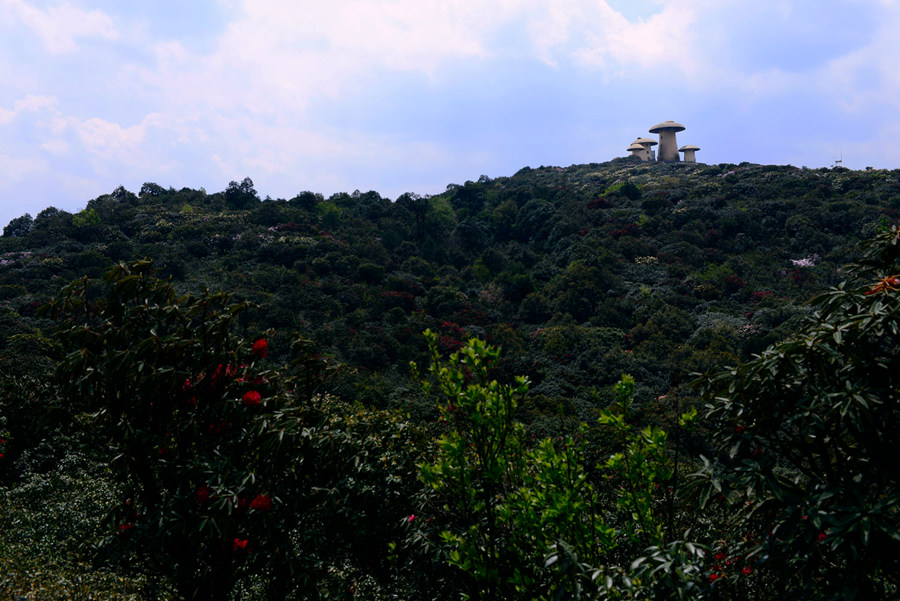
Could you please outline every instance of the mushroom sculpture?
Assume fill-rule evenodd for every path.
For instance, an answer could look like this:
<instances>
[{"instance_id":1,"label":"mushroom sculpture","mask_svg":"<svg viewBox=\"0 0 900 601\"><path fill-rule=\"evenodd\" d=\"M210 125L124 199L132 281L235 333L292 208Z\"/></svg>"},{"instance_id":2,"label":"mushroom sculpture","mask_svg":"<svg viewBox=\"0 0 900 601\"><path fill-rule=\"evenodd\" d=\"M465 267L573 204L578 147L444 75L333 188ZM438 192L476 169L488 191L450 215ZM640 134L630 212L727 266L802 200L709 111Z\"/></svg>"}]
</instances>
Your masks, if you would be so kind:
<instances>
[{"instance_id":1,"label":"mushroom sculpture","mask_svg":"<svg viewBox=\"0 0 900 601\"><path fill-rule=\"evenodd\" d=\"M633 143L642 145L646 151L645 153L644 160L650 161L655 160L655 154L651 147L659 144L655 140L647 138L639 138Z\"/></svg>"},{"instance_id":2,"label":"mushroom sculpture","mask_svg":"<svg viewBox=\"0 0 900 601\"><path fill-rule=\"evenodd\" d=\"M633 156L637 156L639 158L643 161L647 161L648 159L646 156L646 151L645 147L641 145L634 141L627 149Z\"/></svg>"},{"instance_id":3,"label":"mushroom sculpture","mask_svg":"<svg viewBox=\"0 0 900 601\"><path fill-rule=\"evenodd\" d=\"M701 149L695 145L685 145L678 150L684 154L684 162L689 163L695 163L696 161L695 153Z\"/></svg>"},{"instance_id":4,"label":"mushroom sculpture","mask_svg":"<svg viewBox=\"0 0 900 601\"><path fill-rule=\"evenodd\" d=\"M678 162L680 159L676 137L676 132L686 130L682 124L671 121L665 121L654 126L648 131L651 133L659 133L659 144L658 161L667 161Z\"/></svg>"}]
</instances>

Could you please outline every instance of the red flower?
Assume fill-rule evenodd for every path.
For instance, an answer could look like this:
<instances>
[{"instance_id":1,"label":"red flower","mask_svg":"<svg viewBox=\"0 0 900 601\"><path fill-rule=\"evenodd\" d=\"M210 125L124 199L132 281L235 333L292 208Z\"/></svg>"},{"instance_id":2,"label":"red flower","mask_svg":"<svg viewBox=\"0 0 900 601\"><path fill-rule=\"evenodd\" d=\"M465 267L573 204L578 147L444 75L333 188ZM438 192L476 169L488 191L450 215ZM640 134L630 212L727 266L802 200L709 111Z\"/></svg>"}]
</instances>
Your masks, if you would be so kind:
<instances>
[{"instance_id":1,"label":"red flower","mask_svg":"<svg viewBox=\"0 0 900 601\"><path fill-rule=\"evenodd\" d=\"M268 350L267 341L264 339L258 339L252 346L251 351L257 358L262 359L266 358Z\"/></svg>"},{"instance_id":2,"label":"red flower","mask_svg":"<svg viewBox=\"0 0 900 601\"><path fill-rule=\"evenodd\" d=\"M886 293L889 291L897 291L900 287L900 276L896 275L883 278L868 291L864 294L869 295L879 293Z\"/></svg>"},{"instance_id":3,"label":"red flower","mask_svg":"<svg viewBox=\"0 0 900 601\"><path fill-rule=\"evenodd\" d=\"M261 396L260 393L254 390L251 390L244 394L242 398L243 404L249 407L258 406L261 400Z\"/></svg>"},{"instance_id":4,"label":"red flower","mask_svg":"<svg viewBox=\"0 0 900 601\"><path fill-rule=\"evenodd\" d=\"M416 515L412 514L408 517L408 521L410 522L414 521Z\"/></svg>"},{"instance_id":5,"label":"red flower","mask_svg":"<svg viewBox=\"0 0 900 601\"><path fill-rule=\"evenodd\" d=\"M197 501L200 505L205 505L209 501L210 495L210 490L208 486L204 485L197 489L196 493L196 497Z\"/></svg>"},{"instance_id":6,"label":"red flower","mask_svg":"<svg viewBox=\"0 0 900 601\"><path fill-rule=\"evenodd\" d=\"M251 549L248 540L246 539L235 538L233 541L233 552L240 552L249 553Z\"/></svg>"},{"instance_id":7,"label":"red flower","mask_svg":"<svg viewBox=\"0 0 900 601\"><path fill-rule=\"evenodd\" d=\"M737 433L743 433L745 429L745 426L743 425L738 425L734 427L734 432Z\"/></svg>"},{"instance_id":8,"label":"red flower","mask_svg":"<svg viewBox=\"0 0 900 601\"><path fill-rule=\"evenodd\" d=\"M233 497L231 506L235 515L241 515L244 511L246 507L247 503L246 498L242 497L237 497L236 503Z\"/></svg>"},{"instance_id":9,"label":"red flower","mask_svg":"<svg viewBox=\"0 0 900 601\"><path fill-rule=\"evenodd\" d=\"M753 572L752 568L748 567L744 567L742 570L742 572L744 575L748 575L752 573Z\"/></svg>"},{"instance_id":10,"label":"red flower","mask_svg":"<svg viewBox=\"0 0 900 601\"><path fill-rule=\"evenodd\" d=\"M251 509L262 511L266 512L271 510L272 506L271 498L267 495L260 494L251 501L250 506Z\"/></svg>"},{"instance_id":11,"label":"red flower","mask_svg":"<svg viewBox=\"0 0 900 601\"><path fill-rule=\"evenodd\" d=\"M709 579L710 582L713 582L720 578L720 575L715 573L711 573L713 574L710 574Z\"/></svg>"},{"instance_id":12,"label":"red flower","mask_svg":"<svg viewBox=\"0 0 900 601\"><path fill-rule=\"evenodd\" d=\"M820 543L826 540L827 536L826 533L822 532L817 536L817 542Z\"/></svg>"},{"instance_id":13,"label":"red flower","mask_svg":"<svg viewBox=\"0 0 900 601\"><path fill-rule=\"evenodd\" d=\"M213 434L220 434L226 432L230 429L230 423L223 421L218 422L220 423L214 424L209 424L208 431Z\"/></svg>"},{"instance_id":14,"label":"red flower","mask_svg":"<svg viewBox=\"0 0 900 601\"><path fill-rule=\"evenodd\" d=\"M216 368L212 376L212 385L218 384L222 377L223 373L223 365L219 364Z\"/></svg>"},{"instance_id":15,"label":"red flower","mask_svg":"<svg viewBox=\"0 0 900 601\"><path fill-rule=\"evenodd\" d=\"M124 523L119 525L117 530L119 534L125 534L129 532L135 528L135 525L132 523Z\"/></svg>"},{"instance_id":16,"label":"red flower","mask_svg":"<svg viewBox=\"0 0 900 601\"><path fill-rule=\"evenodd\" d=\"M720 561L726 558L726 554L721 552L716 554L715 555L715 559Z\"/></svg>"}]
</instances>

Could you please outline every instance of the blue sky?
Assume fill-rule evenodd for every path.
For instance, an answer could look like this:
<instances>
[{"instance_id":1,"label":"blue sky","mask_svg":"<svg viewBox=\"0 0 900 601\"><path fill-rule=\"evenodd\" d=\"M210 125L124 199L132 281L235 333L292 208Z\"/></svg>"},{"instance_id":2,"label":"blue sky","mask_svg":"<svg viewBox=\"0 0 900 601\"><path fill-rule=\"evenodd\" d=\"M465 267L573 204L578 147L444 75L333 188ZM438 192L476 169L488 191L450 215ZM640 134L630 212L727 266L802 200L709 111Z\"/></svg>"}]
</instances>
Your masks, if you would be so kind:
<instances>
[{"instance_id":1,"label":"blue sky","mask_svg":"<svg viewBox=\"0 0 900 601\"><path fill-rule=\"evenodd\" d=\"M0 227L16 216L53 206L73 212L120 185L136 193L143 182L220 191L231 181L251 177L262 196L289 198L306 189L323 193L373 189L392 199L406 191L430 194L481 175L508 176L522 167L597 162L625 155L628 144L657 122L672 118L688 127L677 139L699 146L698 160L709 163L738 162L828 166L841 154L847 168L898 168L900 159L900 56L895 41L900 33L900 0L316 0L0 0Z\"/></svg>"}]
</instances>

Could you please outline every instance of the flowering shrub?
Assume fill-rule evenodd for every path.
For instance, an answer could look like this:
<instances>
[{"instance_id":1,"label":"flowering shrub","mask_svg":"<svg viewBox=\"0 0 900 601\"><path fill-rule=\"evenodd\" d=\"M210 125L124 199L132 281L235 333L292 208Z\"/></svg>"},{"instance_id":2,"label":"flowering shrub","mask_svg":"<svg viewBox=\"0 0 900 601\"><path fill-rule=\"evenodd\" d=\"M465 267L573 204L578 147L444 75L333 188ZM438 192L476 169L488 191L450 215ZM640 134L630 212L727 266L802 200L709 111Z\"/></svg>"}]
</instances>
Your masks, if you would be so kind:
<instances>
[{"instance_id":1,"label":"flowering shrub","mask_svg":"<svg viewBox=\"0 0 900 601\"><path fill-rule=\"evenodd\" d=\"M642 265L657 265L659 262L658 258L654 256L639 256L634 259L635 263Z\"/></svg>"},{"instance_id":2,"label":"flowering shrub","mask_svg":"<svg viewBox=\"0 0 900 601\"><path fill-rule=\"evenodd\" d=\"M594 210L605 209L612 207L612 203L603 197L599 197L588 201L587 206L588 209Z\"/></svg>"},{"instance_id":3,"label":"flowering shrub","mask_svg":"<svg viewBox=\"0 0 900 601\"><path fill-rule=\"evenodd\" d=\"M626 236L635 236L640 235L642 229L638 224L634 223L627 223L624 227L620 229L616 229L609 231L609 235L614 238L620 238Z\"/></svg>"},{"instance_id":4,"label":"flowering shrub","mask_svg":"<svg viewBox=\"0 0 900 601\"><path fill-rule=\"evenodd\" d=\"M821 258L818 254L814 254L807 257L800 259L791 259L791 263L796 267L811 267L821 260Z\"/></svg>"},{"instance_id":5,"label":"flowering shrub","mask_svg":"<svg viewBox=\"0 0 900 601\"><path fill-rule=\"evenodd\" d=\"M900 581L900 479L894 466L895 442L900 415L897 393L900 385L900 289L893 284L900 254L900 228L895 227L866 243L866 257L848 271L852 278L813 300L815 313L800 334L767 350L753 360L737 368L718 373L701 383L719 450L715 459L704 458L704 467L695 476L703 483L701 500L708 511L722 504L723 535L731 541L730 554L754 560L728 575L730 581L762 573L776 580L784 596L823 599L880 599L896 597Z\"/></svg>"},{"instance_id":6,"label":"flowering shrub","mask_svg":"<svg viewBox=\"0 0 900 601\"><path fill-rule=\"evenodd\" d=\"M225 599L237 579L262 565L270 566L267 590L275 597L296 586L288 574L303 569L293 551L296 541L315 534L308 523L303 536L291 535L299 518L290 512L300 507L310 475L296 466L310 447L307 429L320 427L325 417L309 403L323 379L325 364L304 340L297 343L298 358L286 370L266 371L260 363L269 351L265 337L250 343L233 335L233 322L245 305L231 304L226 295L177 296L171 285L155 278L148 261L111 269L106 275L104 296L93 298L87 280L66 287L49 310L62 320L61 336L71 350L60 368L61 381L90 416L91 431L117 454L113 465L124 487L123 518L105 544L111 555L122 559L134 554L174 579L182 598ZM250 492L264 488L272 493Z\"/></svg>"},{"instance_id":7,"label":"flowering shrub","mask_svg":"<svg viewBox=\"0 0 900 601\"><path fill-rule=\"evenodd\" d=\"M732 294L736 292L745 286L745 282L740 278L733 274L728 274L723 279L723 283L724 289L727 294Z\"/></svg>"}]
</instances>

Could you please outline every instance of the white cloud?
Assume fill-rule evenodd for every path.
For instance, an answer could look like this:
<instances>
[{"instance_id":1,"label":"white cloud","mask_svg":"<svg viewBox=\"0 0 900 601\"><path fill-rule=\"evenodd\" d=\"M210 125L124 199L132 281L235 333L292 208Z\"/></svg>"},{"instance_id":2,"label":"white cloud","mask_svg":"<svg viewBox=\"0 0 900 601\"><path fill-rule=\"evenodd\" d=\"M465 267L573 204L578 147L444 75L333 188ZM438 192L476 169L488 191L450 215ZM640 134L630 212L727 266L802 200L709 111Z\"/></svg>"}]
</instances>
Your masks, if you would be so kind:
<instances>
[{"instance_id":1,"label":"white cloud","mask_svg":"<svg viewBox=\"0 0 900 601\"><path fill-rule=\"evenodd\" d=\"M118 124L98 118L91 118L83 121L73 120L73 126L81 141L88 151L106 158L111 158L115 155L126 150L132 150L143 141L145 134L145 127L142 123L125 129Z\"/></svg>"},{"instance_id":2,"label":"white cloud","mask_svg":"<svg viewBox=\"0 0 900 601\"><path fill-rule=\"evenodd\" d=\"M38 158L26 158L0 155L0 188L24 177L29 173L46 170L47 166L46 162Z\"/></svg>"},{"instance_id":3,"label":"white cloud","mask_svg":"<svg viewBox=\"0 0 900 601\"><path fill-rule=\"evenodd\" d=\"M382 69L432 74L447 60L474 59L485 56L484 33L496 9L485 9L466 1L404 0L385 2L370 0L308 3L301 8L289 0L262 2L246 0L243 6L243 17L231 24L220 38L217 51L199 63L171 48L161 48L156 51L166 71L186 69L188 73L206 84L203 88L214 91L203 99L217 106L241 106L253 113L270 113L288 110L302 110L313 97L335 97L364 78L377 75Z\"/></svg>"},{"instance_id":4,"label":"white cloud","mask_svg":"<svg viewBox=\"0 0 900 601\"><path fill-rule=\"evenodd\" d=\"M872 33L869 43L845 55L831 61L817 73L816 80L818 91L849 112L857 112L877 106L893 106L895 110L900 107L900 56L896 51L897 31L900 31L900 2L886 3L884 4L892 9L885 12L878 29Z\"/></svg>"},{"instance_id":5,"label":"white cloud","mask_svg":"<svg viewBox=\"0 0 900 601\"><path fill-rule=\"evenodd\" d=\"M573 61L584 66L615 75L626 69L653 69L659 67L669 67L684 73L692 73L698 68L694 56L693 29L696 18L693 1L674 1L666 3L661 12L633 23L603 0L567 0L539 5L528 11L528 28L535 53L544 61L553 64L563 61Z\"/></svg>"},{"instance_id":6,"label":"white cloud","mask_svg":"<svg viewBox=\"0 0 900 601\"><path fill-rule=\"evenodd\" d=\"M66 141L58 139L53 139L42 143L40 147L44 150L55 155L60 155L64 154L68 151L69 147L68 143Z\"/></svg>"},{"instance_id":7,"label":"white cloud","mask_svg":"<svg viewBox=\"0 0 900 601\"><path fill-rule=\"evenodd\" d=\"M174 145L169 141L170 121L163 113L152 113L145 116L140 123L125 127L117 123L99 118L92 118L84 120L69 117L67 123L85 149L93 158L92 164L97 173L105 176L114 175L123 178L125 174L160 173L171 171L182 159L177 153ZM156 143L161 136L166 141L161 145ZM151 134L155 135L155 139L151 141Z\"/></svg>"},{"instance_id":8,"label":"white cloud","mask_svg":"<svg viewBox=\"0 0 900 601\"><path fill-rule=\"evenodd\" d=\"M118 39L118 34L111 18L99 10L85 11L67 2L55 5L43 10L23 0L0 0L0 10L7 11L7 15L17 17L20 22L32 30L40 37L46 50L52 54L60 54L77 50L76 38L98 37L110 40Z\"/></svg>"},{"instance_id":9,"label":"white cloud","mask_svg":"<svg viewBox=\"0 0 900 601\"><path fill-rule=\"evenodd\" d=\"M226 28L213 51L204 55L193 54L175 40L152 45L156 63L151 67L130 67L125 71L135 90L156 90L167 97L166 104L186 114L243 112L250 116L266 115L300 119L312 100L366 93L366 82L377 81L390 72L422 73L424 86L448 65L466 63L480 65L497 58L540 60L553 65L572 63L614 73L626 68L651 69L662 65L688 74L698 69L693 50L694 1L673 0L649 20L632 23L601 0L499 0L485 4L462 0L352 0L298 4L292 0L243 0L237 19Z\"/></svg>"},{"instance_id":10,"label":"white cloud","mask_svg":"<svg viewBox=\"0 0 900 601\"><path fill-rule=\"evenodd\" d=\"M246 0L243 5L245 18L231 27L225 36L226 40L268 49L267 55L296 54L314 57L318 53L326 50L332 55L363 60L367 64L382 64L394 69L430 71L441 61L450 58L483 56L482 35L485 28L491 25L495 14L504 10L461 0L398 0L390 2L379 0L354 0L331 2L309 3L301 8L291 0L274 0L267 2Z\"/></svg>"},{"instance_id":11,"label":"white cloud","mask_svg":"<svg viewBox=\"0 0 900 601\"><path fill-rule=\"evenodd\" d=\"M21 99L15 101L12 109L4 109L0 106L0 125L5 125L10 123L19 115L24 112L37 112L46 109L54 109L57 104L57 98L49 96L29 95Z\"/></svg>"}]
</instances>

